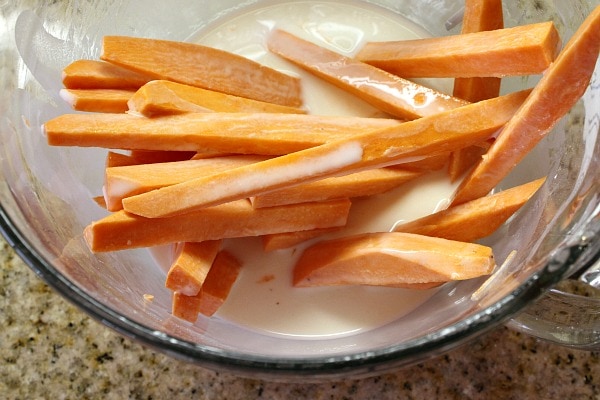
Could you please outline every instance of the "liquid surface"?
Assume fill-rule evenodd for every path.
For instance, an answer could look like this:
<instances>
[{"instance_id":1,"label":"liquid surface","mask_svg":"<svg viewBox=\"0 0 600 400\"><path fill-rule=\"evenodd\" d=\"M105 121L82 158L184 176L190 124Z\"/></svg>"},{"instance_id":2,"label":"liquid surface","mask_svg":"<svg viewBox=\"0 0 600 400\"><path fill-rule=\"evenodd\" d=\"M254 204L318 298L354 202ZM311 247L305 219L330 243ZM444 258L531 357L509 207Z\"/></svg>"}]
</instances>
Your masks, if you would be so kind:
<instances>
[{"instance_id":1,"label":"liquid surface","mask_svg":"<svg viewBox=\"0 0 600 400\"><path fill-rule=\"evenodd\" d=\"M225 247L244 262L242 271L229 296L216 315L251 329L273 334L309 338L320 338L351 334L371 329L388 323L410 312L429 298L435 290L417 291L402 289L374 287L341 287L295 288L291 285L292 267L306 245L264 254L260 238L245 238L225 241ZM301 77L306 108L312 114L369 116L382 115L379 111L360 100L312 76L269 52L264 44L271 29L280 28L345 55L352 56L366 41L407 39L427 36L426 32L408 21L384 10L322 2L296 2L257 9L235 17L198 35L194 40L200 43L236 53L277 69ZM353 201L349 223L344 235L362 232L391 230L396 223L426 215L444 206L455 188L448 182L445 171L440 171L404 185L386 194ZM449 91L442 81L424 83L441 91Z\"/></svg>"}]
</instances>

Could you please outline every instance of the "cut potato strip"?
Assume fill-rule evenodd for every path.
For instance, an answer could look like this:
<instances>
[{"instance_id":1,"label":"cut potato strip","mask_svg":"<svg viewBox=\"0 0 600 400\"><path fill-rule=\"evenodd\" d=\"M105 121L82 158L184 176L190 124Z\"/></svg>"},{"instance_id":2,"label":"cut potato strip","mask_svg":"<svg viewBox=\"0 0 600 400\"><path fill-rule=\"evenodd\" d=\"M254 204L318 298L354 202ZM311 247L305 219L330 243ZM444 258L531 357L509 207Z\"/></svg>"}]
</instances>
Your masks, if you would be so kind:
<instances>
[{"instance_id":1,"label":"cut potato strip","mask_svg":"<svg viewBox=\"0 0 600 400\"><path fill-rule=\"evenodd\" d=\"M530 92L524 91L473 104L435 115L403 123L398 126L346 139L230 170L204 178L200 178L123 199L123 206L128 212L152 218L180 214L237 199L260 195L269 191L324 178L397 163L401 160L412 161L415 157L419 158L442 154L483 141L492 135L507 122Z\"/></svg>"},{"instance_id":2,"label":"cut potato strip","mask_svg":"<svg viewBox=\"0 0 600 400\"><path fill-rule=\"evenodd\" d=\"M494 30L503 28L503 9L502 0L466 0L462 24L462 34ZM475 102L499 96L502 78L492 77L473 77L471 78L455 78L454 83L453 95L471 102ZM474 146L452 152L449 159L448 168L449 175L452 182L457 180L478 162L481 156L486 152L487 148Z\"/></svg>"},{"instance_id":3,"label":"cut potato strip","mask_svg":"<svg viewBox=\"0 0 600 400\"><path fill-rule=\"evenodd\" d=\"M355 58L405 78L426 77L494 77L517 76L542 73L554 60L560 48L560 37L552 21L488 31L440 37L410 40L385 42L368 42L359 52Z\"/></svg>"},{"instance_id":4,"label":"cut potato strip","mask_svg":"<svg viewBox=\"0 0 600 400\"><path fill-rule=\"evenodd\" d=\"M98 60L91 60L81 59L73 62L64 68L62 74L62 80L65 87L71 89L128 89L135 90L151 80L153 78L145 74L132 71L114 64Z\"/></svg>"},{"instance_id":5,"label":"cut potato strip","mask_svg":"<svg viewBox=\"0 0 600 400\"><path fill-rule=\"evenodd\" d=\"M154 118L147 118L125 114L64 114L44 123L44 129L49 145L60 146L99 147L115 149L198 151L209 150L228 153L280 155L320 145L328 141L355 136L360 134L397 126L402 123L392 119L306 115L295 114L249 113L192 113Z\"/></svg>"},{"instance_id":6,"label":"cut potato strip","mask_svg":"<svg viewBox=\"0 0 600 400\"><path fill-rule=\"evenodd\" d=\"M187 296L193 296L198 294L203 284L221 246L221 240L212 240L196 243L188 242L175 245L175 258L169 269L165 282L165 287L169 289L180 293Z\"/></svg>"},{"instance_id":7,"label":"cut potato strip","mask_svg":"<svg viewBox=\"0 0 600 400\"><path fill-rule=\"evenodd\" d=\"M219 309L226 299L239 274L242 264L231 254L223 250L218 253L199 293L194 296L187 296L178 292L173 293L172 311L173 315L191 322L195 322L199 314L211 316Z\"/></svg>"},{"instance_id":8,"label":"cut potato strip","mask_svg":"<svg viewBox=\"0 0 600 400\"><path fill-rule=\"evenodd\" d=\"M108 210L115 211L122 209L122 198L150 191L159 188L183 182L229 169L265 160L266 156L236 155L230 156L148 164L140 164L105 168L104 195Z\"/></svg>"},{"instance_id":9,"label":"cut potato strip","mask_svg":"<svg viewBox=\"0 0 600 400\"><path fill-rule=\"evenodd\" d=\"M461 34L465 34L502 29L504 27L503 16L503 8L501 0L465 0L465 7L462 22L462 27ZM455 78L454 85L453 95L457 97L471 102L475 102L499 96L501 83L501 78L493 77L474 77L472 78Z\"/></svg>"},{"instance_id":10,"label":"cut potato strip","mask_svg":"<svg viewBox=\"0 0 600 400\"><path fill-rule=\"evenodd\" d=\"M384 193L422 175L422 173L394 168L377 168L337 177L333 177L274 191L250 198L253 207L258 208L305 202L329 200L339 198L348 198L368 196Z\"/></svg>"},{"instance_id":11,"label":"cut potato strip","mask_svg":"<svg viewBox=\"0 0 600 400\"><path fill-rule=\"evenodd\" d=\"M488 236L495 232L505 221L524 205L541 186L546 178L542 178L532 182L508 189L495 194L479 198L435 213L394 227L394 231L418 234L439 237L452 240L472 242Z\"/></svg>"},{"instance_id":12,"label":"cut potato strip","mask_svg":"<svg viewBox=\"0 0 600 400\"><path fill-rule=\"evenodd\" d=\"M332 232L339 231L342 227L336 227L332 228L324 228L305 231L287 232L274 234L264 235L262 237L263 250L266 252L289 248L304 242Z\"/></svg>"},{"instance_id":13,"label":"cut potato strip","mask_svg":"<svg viewBox=\"0 0 600 400\"><path fill-rule=\"evenodd\" d=\"M104 252L182 242L198 242L236 237L255 236L283 232L308 230L346 225L351 202L346 199L323 202L307 203L259 209L253 209L248 200L241 200L203 209L196 212L177 217L153 219L141 217L121 211L113 213L87 226L84 232L84 236L91 250L95 252Z\"/></svg>"},{"instance_id":14,"label":"cut potato strip","mask_svg":"<svg viewBox=\"0 0 600 400\"><path fill-rule=\"evenodd\" d=\"M295 107L289 107L245 98L164 80L155 80L144 85L132 96L128 103L129 111L136 112L148 117L179 114L190 112L253 112L290 113L305 114L305 110Z\"/></svg>"},{"instance_id":15,"label":"cut potato strip","mask_svg":"<svg viewBox=\"0 0 600 400\"><path fill-rule=\"evenodd\" d=\"M519 110L504 128L487 153L461 183L454 196L452 204L460 204L486 195L518 164L574 105L580 99L590 82L600 51L600 6L598 6L586 19L572 37L551 67L547 70L533 90L531 94Z\"/></svg>"},{"instance_id":16,"label":"cut potato strip","mask_svg":"<svg viewBox=\"0 0 600 400\"><path fill-rule=\"evenodd\" d=\"M75 110L81 111L107 113L125 113L128 109L128 100L134 95L135 91L124 89L61 89L60 93L60 97Z\"/></svg>"},{"instance_id":17,"label":"cut potato strip","mask_svg":"<svg viewBox=\"0 0 600 400\"><path fill-rule=\"evenodd\" d=\"M293 285L303 287L310 286L351 285L398 286L410 284L423 284L470 279L489 274L493 271L495 264L491 248L481 245L406 233L387 232L383 233L370 233L323 241L309 247L304 251L293 270Z\"/></svg>"},{"instance_id":18,"label":"cut potato strip","mask_svg":"<svg viewBox=\"0 0 600 400\"><path fill-rule=\"evenodd\" d=\"M268 47L273 52L332 84L364 100L380 110L400 118L410 120L431 115L467 104L467 102L407 80L398 77L367 64L349 58L281 30L274 30L268 38Z\"/></svg>"},{"instance_id":19,"label":"cut potato strip","mask_svg":"<svg viewBox=\"0 0 600 400\"><path fill-rule=\"evenodd\" d=\"M195 156L197 152L173 151L138 151L134 150L128 154L124 154L111 151L108 151L105 166L106 168L124 166L170 162L189 160Z\"/></svg>"},{"instance_id":20,"label":"cut potato strip","mask_svg":"<svg viewBox=\"0 0 600 400\"><path fill-rule=\"evenodd\" d=\"M241 56L221 50L196 44L173 41L122 36L104 36L101 59L154 77L154 79L163 79L248 98L293 107L300 107L302 104L300 79L282 73Z\"/></svg>"}]
</instances>

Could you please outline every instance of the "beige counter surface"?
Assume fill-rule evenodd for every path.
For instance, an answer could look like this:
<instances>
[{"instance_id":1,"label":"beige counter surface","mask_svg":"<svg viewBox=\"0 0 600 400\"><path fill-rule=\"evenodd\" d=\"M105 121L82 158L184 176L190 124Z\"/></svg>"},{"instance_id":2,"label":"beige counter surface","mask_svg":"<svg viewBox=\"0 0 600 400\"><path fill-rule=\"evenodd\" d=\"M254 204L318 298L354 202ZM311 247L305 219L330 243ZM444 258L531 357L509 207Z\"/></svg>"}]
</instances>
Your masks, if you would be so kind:
<instances>
[{"instance_id":1,"label":"beige counter surface","mask_svg":"<svg viewBox=\"0 0 600 400\"><path fill-rule=\"evenodd\" d=\"M579 351L544 343L502 327L444 355L396 372L359 380L334 381L316 384L284 383L250 379L211 371L170 357L137 344L91 319L52 290L21 261L4 240L0 240L0 370L0 398L7 399L232 399L497 399L600 399L600 352Z\"/></svg>"}]
</instances>

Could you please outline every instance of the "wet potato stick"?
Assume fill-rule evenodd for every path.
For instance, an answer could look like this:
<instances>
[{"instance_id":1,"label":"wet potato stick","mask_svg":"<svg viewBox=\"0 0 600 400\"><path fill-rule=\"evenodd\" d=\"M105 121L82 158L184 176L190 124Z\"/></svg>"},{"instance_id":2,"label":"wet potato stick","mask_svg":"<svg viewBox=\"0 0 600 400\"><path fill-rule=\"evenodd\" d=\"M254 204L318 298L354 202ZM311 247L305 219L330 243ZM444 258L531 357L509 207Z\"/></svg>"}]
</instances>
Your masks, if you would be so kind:
<instances>
[{"instance_id":1,"label":"wet potato stick","mask_svg":"<svg viewBox=\"0 0 600 400\"><path fill-rule=\"evenodd\" d=\"M431 38L386 42L372 42L365 44L355 58L405 78L446 77L494 77L517 76L542 73L554 60L560 48L560 37L552 21L495 30Z\"/></svg>"},{"instance_id":2,"label":"wet potato stick","mask_svg":"<svg viewBox=\"0 0 600 400\"><path fill-rule=\"evenodd\" d=\"M470 173L463 180L454 195L452 204L456 205L486 195L535 147L540 140L548 134L559 120L571 109L584 93L589 83L599 56L600 48L600 5L590 14L568 42L555 61L547 70L524 103L503 129L486 154Z\"/></svg>"},{"instance_id":3,"label":"wet potato stick","mask_svg":"<svg viewBox=\"0 0 600 400\"><path fill-rule=\"evenodd\" d=\"M62 74L62 80L65 87L71 89L124 89L135 90L154 78L145 74L132 71L114 64L98 60L91 60L81 59L73 62L64 68Z\"/></svg>"},{"instance_id":4,"label":"wet potato stick","mask_svg":"<svg viewBox=\"0 0 600 400\"><path fill-rule=\"evenodd\" d=\"M220 250L222 241L218 240L211 240L200 242L189 242L179 243L174 245L174 259L168 271L164 286L172 291L176 291L187 296L193 296L199 293L202 286L217 254Z\"/></svg>"},{"instance_id":5,"label":"wet potato stick","mask_svg":"<svg viewBox=\"0 0 600 400\"><path fill-rule=\"evenodd\" d=\"M60 97L75 110L91 112L112 113L125 113L128 109L128 101L134 95L135 91L124 89L61 89L60 93Z\"/></svg>"},{"instance_id":6,"label":"wet potato stick","mask_svg":"<svg viewBox=\"0 0 600 400\"><path fill-rule=\"evenodd\" d=\"M101 59L150 76L156 79L168 80L243 97L299 108L302 104L300 79L262 65L247 58L225 51L192 43L123 36L104 36Z\"/></svg>"},{"instance_id":7,"label":"wet potato stick","mask_svg":"<svg viewBox=\"0 0 600 400\"><path fill-rule=\"evenodd\" d=\"M412 284L424 284L469 279L490 274L495 266L492 248L482 245L407 233L391 232L361 234L318 242L304 250L293 270L293 284L300 287L342 285L366 285L400 287Z\"/></svg>"},{"instance_id":8,"label":"wet potato stick","mask_svg":"<svg viewBox=\"0 0 600 400\"><path fill-rule=\"evenodd\" d=\"M122 198L150 191L159 188L176 184L199 177L213 174L224 170L265 160L266 156L240 155L228 156L190 160L145 164L128 165L105 168L104 195L108 211L117 211L122 209Z\"/></svg>"},{"instance_id":9,"label":"wet potato stick","mask_svg":"<svg viewBox=\"0 0 600 400\"><path fill-rule=\"evenodd\" d=\"M190 113L178 115L149 118L125 114L88 113L90 114L64 114L46 122L43 128L49 145L57 146L101 147L111 149L166 150L188 151L211 150L229 153L280 155L316 146L333 140L400 125L399 121L391 119L270 113Z\"/></svg>"},{"instance_id":10,"label":"wet potato stick","mask_svg":"<svg viewBox=\"0 0 600 400\"><path fill-rule=\"evenodd\" d=\"M259 209L253 209L249 201L244 199L238 201L225 203L218 206L205 208L192 213L174 217L150 219L131 214L123 211L118 211L92 223L85 228L84 236L92 252L106 252L182 242L198 242L238 237L255 236L283 232L309 230L321 228L342 226L346 224L351 203L348 199L344 199L321 202L306 203Z\"/></svg>"},{"instance_id":11,"label":"wet potato stick","mask_svg":"<svg viewBox=\"0 0 600 400\"><path fill-rule=\"evenodd\" d=\"M466 0L462 24L461 34L502 29L504 25L502 0ZM453 96L472 102L475 102L499 96L502 79L497 77L473 77L471 78L454 78ZM448 172L452 182L457 181L462 175L476 164L488 148L472 146L450 153L448 165Z\"/></svg>"},{"instance_id":12,"label":"wet potato stick","mask_svg":"<svg viewBox=\"0 0 600 400\"><path fill-rule=\"evenodd\" d=\"M404 79L372 66L342 55L313 43L302 39L282 30L275 30L270 35L267 42L269 50L334 85L364 100L380 110L397 117L409 120L431 115L465 105L467 101L459 99Z\"/></svg>"},{"instance_id":13,"label":"wet potato stick","mask_svg":"<svg viewBox=\"0 0 600 400\"><path fill-rule=\"evenodd\" d=\"M498 192L492 195L484 196L462 204L451 207L409 222L394 226L393 231L411 233L439 237L452 240L471 242L487 237L496 231L502 224L525 204L541 186L546 178L541 178L534 181Z\"/></svg>"},{"instance_id":14,"label":"wet potato stick","mask_svg":"<svg viewBox=\"0 0 600 400\"><path fill-rule=\"evenodd\" d=\"M307 112L301 108L284 106L250 99L164 80L154 80L139 88L128 101L128 111L136 112L148 117L177 114L189 112L249 112L296 113L303 114Z\"/></svg>"},{"instance_id":15,"label":"wet potato stick","mask_svg":"<svg viewBox=\"0 0 600 400\"><path fill-rule=\"evenodd\" d=\"M526 90L462 107L433 116L402 123L397 126L333 142L220 173L123 199L124 209L131 213L151 218L182 214L205 207L261 194L273 190L336 175L346 174L366 169L384 166L413 159L446 153L484 140L492 135L507 122L530 92Z\"/></svg>"}]
</instances>

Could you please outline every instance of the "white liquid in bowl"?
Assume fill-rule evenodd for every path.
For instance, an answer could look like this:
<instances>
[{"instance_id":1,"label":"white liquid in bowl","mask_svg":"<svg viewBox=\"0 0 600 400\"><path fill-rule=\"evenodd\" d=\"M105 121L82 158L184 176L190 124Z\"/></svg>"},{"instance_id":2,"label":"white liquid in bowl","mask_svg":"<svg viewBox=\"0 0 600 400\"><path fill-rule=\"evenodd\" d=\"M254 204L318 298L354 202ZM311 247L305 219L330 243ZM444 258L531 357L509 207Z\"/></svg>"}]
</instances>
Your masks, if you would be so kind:
<instances>
[{"instance_id":1,"label":"white liquid in bowl","mask_svg":"<svg viewBox=\"0 0 600 400\"><path fill-rule=\"evenodd\" d=\"M291 284L291 272L295 261L306 245L268 253L263 253L260 238L226 240L225 246L244 262L242 271L229 296L215 317L226 319L243 326L271 334L310 338L322 338L360 332L384 325L415 309L434 293L436 289L424 291L375 287L349 287L294 288ZM193 39L197 42L230 51L302 78L304 101L312 114L373 116L381 113L362 101L314 77L269 52L264 44L266 36L275 26L351 57L366 41L407 39L428 36L422 29L396 15L380 9L321 2L296 2L257 9L223 22ZM348 229L342 234L376 231L390 231L398 221L411 220L430 213L442 207L453 192L454 186L449 183L445 169L410 183L383 195L353 201ZM429 86L448 92L448 81L428 81Z\"/></svg>"}]
</instances>

